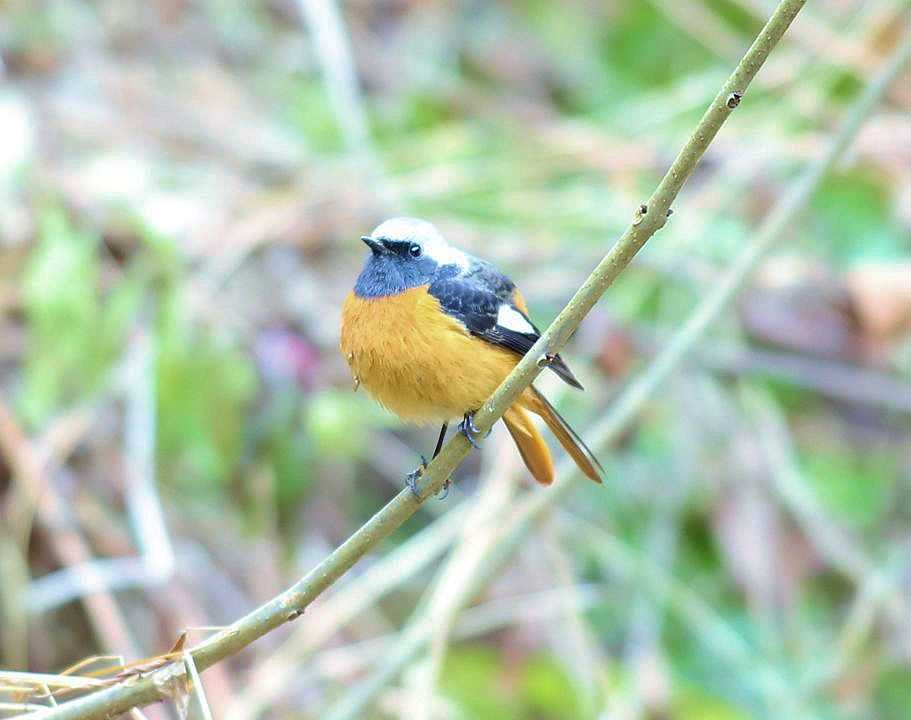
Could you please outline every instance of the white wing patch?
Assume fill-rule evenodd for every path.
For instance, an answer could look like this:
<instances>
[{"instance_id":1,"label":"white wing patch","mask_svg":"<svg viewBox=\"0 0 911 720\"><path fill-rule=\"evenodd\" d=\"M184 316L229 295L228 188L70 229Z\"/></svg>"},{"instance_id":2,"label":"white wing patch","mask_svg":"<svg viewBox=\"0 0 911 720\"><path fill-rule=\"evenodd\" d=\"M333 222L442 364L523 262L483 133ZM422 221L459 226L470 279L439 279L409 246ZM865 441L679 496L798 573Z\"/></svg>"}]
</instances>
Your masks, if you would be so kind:
<instances>
[{"instance_id":1,"label":"white wing patch","mask_svg":"<svg viewBox=\"0 0 911 720\"><path fill-rule=\"evenodd\" d=\"M536 334L533 326L524 318L522 314L512 307L506 304L501 304L498 310L497 319L497 325L512 331L525 334Z\"/></svg>"}]
</instances>

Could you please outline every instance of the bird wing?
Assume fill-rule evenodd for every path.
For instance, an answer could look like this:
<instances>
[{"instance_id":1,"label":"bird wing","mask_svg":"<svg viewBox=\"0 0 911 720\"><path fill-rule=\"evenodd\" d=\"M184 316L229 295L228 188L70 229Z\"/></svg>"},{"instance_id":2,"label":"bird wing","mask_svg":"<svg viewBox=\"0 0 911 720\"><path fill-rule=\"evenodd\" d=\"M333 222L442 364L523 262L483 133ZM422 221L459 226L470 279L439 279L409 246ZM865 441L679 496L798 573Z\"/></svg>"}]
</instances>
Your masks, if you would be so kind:
<instances>
[{"instance_id":1,"label":"bird wing","mask_svg":"<svg viewBox=\"0 0 911 720\"><path fill-rule=\"evenodd\" d=\"M471 264L466 271L458 275L446 274L434 280L429 287L429 293L439 301L444 312L460 320L472 334L493 344L509 350L521 356L528 352L540 336L540 332L526 314L524 300L513 282L489 263L473 257ZM555 373L571 386L582 389L581 385L558 354L549 366Z\"/></svg>"}]
</instances>

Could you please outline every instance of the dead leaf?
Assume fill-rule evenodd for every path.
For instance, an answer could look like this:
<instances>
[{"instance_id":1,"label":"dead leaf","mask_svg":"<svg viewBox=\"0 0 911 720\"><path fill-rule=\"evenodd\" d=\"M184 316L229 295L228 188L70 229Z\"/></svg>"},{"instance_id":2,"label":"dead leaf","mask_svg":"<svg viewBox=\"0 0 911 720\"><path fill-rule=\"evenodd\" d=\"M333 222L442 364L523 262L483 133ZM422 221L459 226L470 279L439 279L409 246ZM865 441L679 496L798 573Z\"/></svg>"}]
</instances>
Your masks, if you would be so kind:
<instances>
[{"instance_id":1,"label":"dead leaf","mask_svg":"<svg viewBox=\"0 0 911 720\"><path fill-rule=\"evenodd\" d=\"M847 273L846 282L857 317L863 332L881 340L893 339L911 328L911 260L900 262L868 262L856 266Z\"/></svg>"}]
</instances>

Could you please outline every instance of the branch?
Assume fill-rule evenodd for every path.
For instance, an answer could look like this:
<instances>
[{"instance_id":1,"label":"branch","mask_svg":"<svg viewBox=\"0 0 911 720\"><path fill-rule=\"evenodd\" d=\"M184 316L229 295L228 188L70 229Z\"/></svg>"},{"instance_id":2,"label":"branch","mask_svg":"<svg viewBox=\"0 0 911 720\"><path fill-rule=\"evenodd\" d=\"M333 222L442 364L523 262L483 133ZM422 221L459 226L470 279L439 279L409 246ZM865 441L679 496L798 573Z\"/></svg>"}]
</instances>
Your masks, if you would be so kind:
<instances>
[{"instance_id":1,"label":"branch","mask_svg":"<svg viewBox=\"0 0 911 720\"><path fill-rule=\"evenodd\" d=\"M711 323L715 321L771 246L791 227L823 179L855 138L860 126L911 58L911 34L908 34L890 60L859 97L822 155L799 177L710 293L697 307L684 325L649 366L611 407L602 421L588 435L587 440L592 448L599 449L616 440L666 379L703 337ZM572 462L565 460L559 466L554 484L545 490L530 494L504 525L500 540L473 577L470 593L476 595L495 578L499 570L522 543L535 525L573 486L578 470ZM429 619L419 612L409 623L392 652L374 674L359 685L355 693L345 697L330 716L338 720L359 717L373 697L399 674L404 666L420 652L430 638ZM767 689L779 693L773 682Z\"/></svg>"},{"instance_id":2,"label":"branch","mask_svg":"<svg viewBox=\"0 0 911 720\"><path fill-rule=\"evenodd\" d=\"M474 417L474 422L485 433L546 366L546 358L561 349L589 311L646 242L666 221L673 201L725 121L736 107L748 86L807 0L782 0L763 29L707 109L700 122L651 197L637 209L632 223L543 335ZM457 434L428 468L419 485L419 499L406 488L294 586L189 651L200 671L234 654L272 630L300 616L307 606L369 551L406 521L427 497L435 495L459 464L468 456L471 446L463 435ZM60 706L25 716L27 720L85 720L106 718L168 696L173 682L182 679L186 673L182 662L167 666L142 679L134 679Z\"/></svg>"},{"instance_id":3,"label":"branch","mask_svg":"<svg viewBox=\"0 0 911 720\"><path fill-rule=\"evenodd\" d=\"M709 294L698 306L683 326L650 365L611 407L606 416L590 433L591 447L602 447L616 440L658 388L702 338L710 325L717 319L776 240L784 235L810 200L821 182L852 142L864 121L911 59L911 33L907 33L886 65L867 87L854 105L822 155L797 180ZM483 587L496 571L496 567L507 558L523 539L535 522L570 489L577 473L575 466L564 460L558 469L555 483L545 490L530 495L517 511L509 527L504 529L505 537L496 554L479 573L477 588Z\"/></svg>"}]
</instances>

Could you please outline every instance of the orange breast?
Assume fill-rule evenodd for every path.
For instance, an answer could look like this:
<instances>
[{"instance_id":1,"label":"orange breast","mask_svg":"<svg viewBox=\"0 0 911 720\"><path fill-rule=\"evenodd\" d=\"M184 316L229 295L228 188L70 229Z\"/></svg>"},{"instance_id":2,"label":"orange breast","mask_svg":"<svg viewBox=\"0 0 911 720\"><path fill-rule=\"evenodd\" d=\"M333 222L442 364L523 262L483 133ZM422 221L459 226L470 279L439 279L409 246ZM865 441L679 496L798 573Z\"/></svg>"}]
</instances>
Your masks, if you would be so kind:
<instances>
[{"instance_id":1,"label":"orange breast","mask_svg":"<svg viewBox=\"0 0 911 720\"><path fill-rule=\"evenodd\" d=\"M436 299L427 293L427 285L397 295L381 298L361 298L350 292L342 311L341 349L355 378L382 405L406 421L415 423L446 422L478 409L517 363L518 356L471 335L460 321L445 314Z\"/></svg>"}]
</instances>

